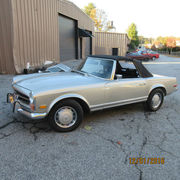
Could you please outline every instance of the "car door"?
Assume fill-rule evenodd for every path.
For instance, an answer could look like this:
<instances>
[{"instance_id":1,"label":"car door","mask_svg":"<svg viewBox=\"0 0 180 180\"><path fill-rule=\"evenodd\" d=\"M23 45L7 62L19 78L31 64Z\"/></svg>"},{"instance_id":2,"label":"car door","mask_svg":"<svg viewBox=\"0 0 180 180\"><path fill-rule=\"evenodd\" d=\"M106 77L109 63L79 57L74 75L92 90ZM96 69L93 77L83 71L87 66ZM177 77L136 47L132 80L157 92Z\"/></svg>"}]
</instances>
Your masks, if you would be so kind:
<instances>
[{"instance_id":1,"label":"car door","mask_svg":"<svg viewBox=\"0 0 180 180\"><path fill-rule=\"evenodd\" d=\"M123 104L127 104L133 102L144 101L147 99L148 89L147 91L146 80L143 78L127 78L123 79L119 79L110 81L105 84L105 94L107 102L105 103L115 104L113 105Z\"/></svg>"}]
</instances>

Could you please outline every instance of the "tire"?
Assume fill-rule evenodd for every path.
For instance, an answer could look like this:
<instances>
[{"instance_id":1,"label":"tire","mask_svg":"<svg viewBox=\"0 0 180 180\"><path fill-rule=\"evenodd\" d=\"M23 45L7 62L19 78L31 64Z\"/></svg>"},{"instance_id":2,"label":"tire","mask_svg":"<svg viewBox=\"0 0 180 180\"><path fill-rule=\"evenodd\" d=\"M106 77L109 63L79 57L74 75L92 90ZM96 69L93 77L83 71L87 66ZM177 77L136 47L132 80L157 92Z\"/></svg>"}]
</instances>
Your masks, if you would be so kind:
<instances>
[{"instance_id":1,"label":"tire","mask_svg":"<svg viewBox=\"0 0 180 180\"><path fill-rule=\"evenodd\" d=\"M77 101L68 99L70 100L65 100L61 102L60 102L53 107L48 116L49 123L51 127L55 130L59 132L68 132L73 130L77 128L81 123L83 119L83 110L81 106Z\"/></svg>"},{"instance_id":2,"label":"tire","mask_svg":"<svg viewBox=\"0 0 180 180\"><path fill-rule=\"evenodd\" d=\"M157 58L154 56L153 55L152 60L155 60Z\"/></svg>"},{"instance_id":3,"label":"tire","mask_svg":"<svg viewBox=\"0 0 180 180\"><path fill-rule=\"evenodd\" d=\"M150 94L146 103L147 105L148 110L152 111L156 111L160 109L161 105L163 104L164 98L164 93L162 89L158 88L158 89L153 90ZM154 105L153 103L154 101Z\"/></svg>"}]
</instances>

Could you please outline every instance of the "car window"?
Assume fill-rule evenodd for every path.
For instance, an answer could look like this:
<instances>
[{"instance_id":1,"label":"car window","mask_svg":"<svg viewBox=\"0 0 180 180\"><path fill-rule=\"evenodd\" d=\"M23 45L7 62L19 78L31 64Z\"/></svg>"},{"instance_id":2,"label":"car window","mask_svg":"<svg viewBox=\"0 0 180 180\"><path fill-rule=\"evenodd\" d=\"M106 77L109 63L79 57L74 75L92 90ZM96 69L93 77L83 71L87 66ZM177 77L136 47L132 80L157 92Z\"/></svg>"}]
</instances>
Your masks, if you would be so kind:
<instances>
[{"instance_id":1,"label":"car window","mask_svg":"<svg viewBox=\"0 0 180 180\"><path fill-rule=\"evenodd\" d=\"M59 72L63 70L61 69L57 66L55 66L47 68L47 71L52 72Z\"/></svg>"},{"instance_id":2,"label":"car window","mask_svg":"<svg viewBox=\"0 0 180 180\"><path fill-rule=\"evenodd\" d=\"M95 75L95 76L107 79L110 79L111 77L113 66L114 61L113 60L100 58L88 57L85 63L81 69L81 71L85 72L89 74Z\"/></svg>"},{"instance_id":3,"label":"car window","mask_svg":"<svg viewBox=\"0 0 180 180\"><path fill-rule=\"evenodd\" d=\"M126 68L127 70L127 68L132 69L136 69L136 68L132 62L121 61L119 62L122 68Z\"/></svg>"},{"instance_id":4,"label":"car window","mask_svg":"<svg viewBox=\"0 0 180 180\"><path fill-rule=\"evenodd\" d=\"M116 70L116 71L114 79L116 80L118 78L119 80L118 75L122 75L120 76L124 79L125 78L138 78L139 76L139 74L133 62L127 61L120 61L117 63ZM120 65L120 66L118 65L119 63Z\"/></svg>"}]
</instances>

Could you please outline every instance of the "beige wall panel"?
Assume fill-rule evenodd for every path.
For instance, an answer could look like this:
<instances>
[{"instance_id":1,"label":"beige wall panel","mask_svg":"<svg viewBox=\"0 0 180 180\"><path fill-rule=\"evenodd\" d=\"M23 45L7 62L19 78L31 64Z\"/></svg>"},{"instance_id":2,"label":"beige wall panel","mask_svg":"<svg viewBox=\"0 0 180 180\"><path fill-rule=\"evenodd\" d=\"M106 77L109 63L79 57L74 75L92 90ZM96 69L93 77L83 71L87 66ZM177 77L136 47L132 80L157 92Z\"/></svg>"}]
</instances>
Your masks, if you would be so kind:
<instances>
[{"instance_id":1,"label":"beige wall panel","mask_svg":"<svg viewBox=\"0 0 180 180\"><path fill-rule=\"evenodd\" d=\"M112 48L118 48L118 53L120 56L124 56L125 55L128 48L127 46L129 42L128 38L126 34L119 33L101 32L95 32L95 54L102 54L102 52L107 55L112 55Z\"/></svg>"},{"instance_id":2,"label":"beige wall panel","mask_svg":"<svg viewBox=\"0 0 180 180\"><path fill-rule=\"evenodd\" d=\"M29 62L31 66L40 66L47 60L58 62L60 61L59 57L59 19L58 17L59 13L70 17L71 18L78 20L78 26L81 28L92 31L94 34L94 25L91 19L86 15L76 6L72 3L68 1L62 0L11 0L12 4L13 14L13 27L14 31L13 38L13 50L15 67L17 72L20 73L25 68L27 63ZM94 54L94 46L92 50Z\"/></svg>"},{"instance_id":3,"label":"beige wall panel","mask_svg":"<svg viewBox=\"0 0 180 180\"><path fill-rule=\"evenodd\" d=\"M13 61L12 43L12 20L11 1L9 0L0 0L0 73L7 73L11 74L16 72L15 71Z\"/></svg>"}]
</instances>

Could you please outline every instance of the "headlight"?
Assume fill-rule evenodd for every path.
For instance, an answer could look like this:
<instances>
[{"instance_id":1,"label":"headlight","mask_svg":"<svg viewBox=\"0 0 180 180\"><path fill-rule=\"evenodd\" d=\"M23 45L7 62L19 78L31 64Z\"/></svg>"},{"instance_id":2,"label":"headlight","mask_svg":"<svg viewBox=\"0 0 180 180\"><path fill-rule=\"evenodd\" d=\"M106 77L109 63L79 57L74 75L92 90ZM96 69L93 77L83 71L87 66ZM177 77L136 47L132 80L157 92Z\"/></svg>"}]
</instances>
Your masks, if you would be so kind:
<instances>
[{"instance_id":1,"label":"headlight","mask_svg":"<svg viewBox=\"0 0 180 180\"><path fill-rule=\"evenodd\" d=\"M29 97L33 99L33 93L32 90L29 94Z\"/></svg>"},{"instance_id":2,"label":"headlight","mask_svg":"<svg viewBox=\"0 0 180 180\"><path fill-rule=\"evenodd\" d=\"M31 111L35 111L35 98L33 96L33 92L30 92L29 97L30 95L30 107Z\"/></svg>"}]
</instances>

